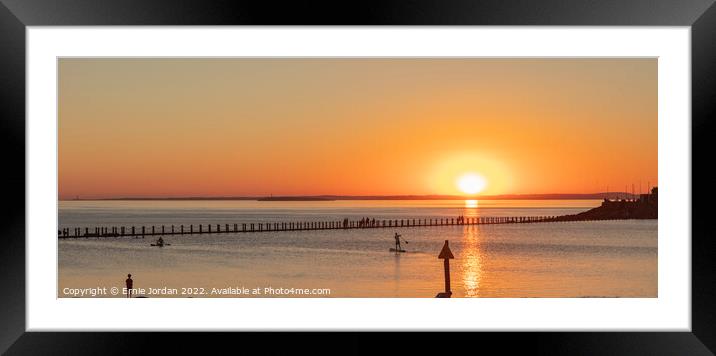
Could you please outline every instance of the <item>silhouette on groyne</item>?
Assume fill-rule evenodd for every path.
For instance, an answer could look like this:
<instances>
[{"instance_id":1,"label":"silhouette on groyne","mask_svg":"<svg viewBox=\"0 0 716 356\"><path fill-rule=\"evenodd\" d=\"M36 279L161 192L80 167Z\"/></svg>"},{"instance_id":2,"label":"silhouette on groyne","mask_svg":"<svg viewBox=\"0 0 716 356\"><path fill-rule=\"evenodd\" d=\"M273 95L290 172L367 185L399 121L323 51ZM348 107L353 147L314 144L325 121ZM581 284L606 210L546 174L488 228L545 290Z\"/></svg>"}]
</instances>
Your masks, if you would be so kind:
<instances>
[{"instance_id":1,"label":"silhouette on groyne","mask_svg":"<svg viewBox=\"0 0 716 356\"><path fill-rule=\"evenodd\" d=\"M58 238L121 237L140 237L149 236L239 233L321 230L354 229L397 228L444 226L538 223L581 221L637 219L657 219L658 207L657 188L653 188L651 194L642 194L639 199L627 200L604 200L601 206L579 214L558 216L464 217L466 216L402 219L382 219L370 218L317 221L263 222L242 223L170 225L148 226L111 226L86 228L65 228L58 231Z\"/></svg>"}]
</instances>

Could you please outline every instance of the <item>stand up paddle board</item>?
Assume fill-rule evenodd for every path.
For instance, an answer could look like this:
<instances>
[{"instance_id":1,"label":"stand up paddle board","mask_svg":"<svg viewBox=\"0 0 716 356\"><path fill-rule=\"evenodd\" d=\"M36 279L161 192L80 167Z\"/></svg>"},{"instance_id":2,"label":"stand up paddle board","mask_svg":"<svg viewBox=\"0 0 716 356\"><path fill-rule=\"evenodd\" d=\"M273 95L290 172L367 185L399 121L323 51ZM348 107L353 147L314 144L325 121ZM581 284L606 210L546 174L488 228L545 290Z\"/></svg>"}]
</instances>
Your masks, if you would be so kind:
<instances>
[{"instance_id":1,"label":"stand up paddle board","mask_svg":"<svg viewBox=\"0 0 716 356\"><path fill-rule=\"evenodd\" d=\"M403 253L407 251L405 250L398 250L394 248L390 248L389 251L392 252L398 252Z\"/></svg>"}]
</instances>

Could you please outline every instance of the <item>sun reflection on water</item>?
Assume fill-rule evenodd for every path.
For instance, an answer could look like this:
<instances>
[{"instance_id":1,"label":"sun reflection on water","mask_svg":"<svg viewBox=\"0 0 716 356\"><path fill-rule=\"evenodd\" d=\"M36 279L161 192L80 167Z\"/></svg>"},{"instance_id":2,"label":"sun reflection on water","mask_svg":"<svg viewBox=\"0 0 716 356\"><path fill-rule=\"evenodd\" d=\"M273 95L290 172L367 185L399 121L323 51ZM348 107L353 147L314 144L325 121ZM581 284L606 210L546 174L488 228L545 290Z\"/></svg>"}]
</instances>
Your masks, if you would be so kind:
<instances>
[{"instance_id":1,"label":"sun reflection on water","mask_svg":"<svg viewBox=\"0 0 716 356\"><path fill-rule=\"evenodd\" d=\"M478 201L476 200L465 200L465 208L468 209L473 209L478 207Z\"/></svg>"},{"instance_id":2,"label":"sun reflection on water","mask_svg":"<svg viewBox=\"0 0 716 356\"><path fill-rule=\"evenodd\" d=\"M478 234L478 230L476 226L466 226L463 242L462 258L463 282L466 297L480 297L480 285L482 277L482 252L480 246L480 238Z\"/></svg>"}]
</instances>

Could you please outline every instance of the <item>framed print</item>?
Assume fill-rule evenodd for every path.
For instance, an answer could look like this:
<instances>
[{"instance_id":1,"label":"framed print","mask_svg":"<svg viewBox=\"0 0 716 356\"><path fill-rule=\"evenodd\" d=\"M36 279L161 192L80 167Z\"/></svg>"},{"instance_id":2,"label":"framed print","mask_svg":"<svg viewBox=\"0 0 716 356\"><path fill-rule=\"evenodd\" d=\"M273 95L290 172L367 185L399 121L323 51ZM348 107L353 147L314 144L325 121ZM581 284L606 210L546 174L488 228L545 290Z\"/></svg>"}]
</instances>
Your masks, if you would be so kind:
<instances>
[{"instance_id":1,"label":"framed print","mask_svg":"<svg viewBox=\"0 0 716 356\"><path fill-rule=\"evenodd\" d=\"M130 353L137 344L156 342L152 334L128 334L133 331L498 331L468 337L516 351L582 353L710 354L713 349L713 247L696 204L710 198L703 161L713 99L715 11L710 1L606 4L577 3L389 4L347 12L328 6L321 12L290 6L274 12L242 1L223 11L204 3L163 4L73 3L61 8L42 1L2 1L3 95L3 122L8 163L7 217L3 264L3 350L21 354L49 350L69 354L80 343L90 352ZM340 334L333 340L355 352L371 352L367 333ZM395 350L445 349L406 338ZM161 334L169 348L182 348L182 333ZM282 352L319 335L290 336ZM236 336L205 335L212 343L232 340Z\"/></svg>"}]
</instances>

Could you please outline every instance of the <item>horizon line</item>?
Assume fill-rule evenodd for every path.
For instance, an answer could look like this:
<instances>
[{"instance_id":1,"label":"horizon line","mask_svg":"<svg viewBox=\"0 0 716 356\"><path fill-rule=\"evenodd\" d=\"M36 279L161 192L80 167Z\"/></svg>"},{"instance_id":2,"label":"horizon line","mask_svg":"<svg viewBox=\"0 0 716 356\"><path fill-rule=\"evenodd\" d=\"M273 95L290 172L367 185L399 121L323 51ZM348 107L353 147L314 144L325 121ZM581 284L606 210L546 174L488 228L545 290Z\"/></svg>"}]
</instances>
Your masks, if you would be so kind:
<instances>
[{"instance_id":1,"label":"horizon line","mask_svg":"<svg viewBox=\"0 0 716 356\"><path fill-rule=\"evenodd\" d=\"M372 195L351 195L329 194L299 195L247 195L225 196L132 196L80 198L80 196L59 198L58 201L96 201L119 200L308 200L312 199L331 200L403 200L411 199L416 200L422 199L433 200L469 200L512 199L519 197L530 199L553 199L571 197L575 199L599 199L606 198L610 195L617 195L629 197L638 197L640 194L621 191L609 191L607 192L579 193L525 193L478 195L473 196L459 195L433 194L394 194ZM649 194L652 189L648 189L646 193L641 194Z\"/></svg>"}]
</instances>

